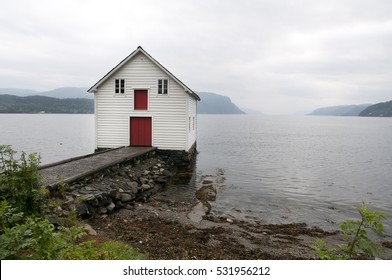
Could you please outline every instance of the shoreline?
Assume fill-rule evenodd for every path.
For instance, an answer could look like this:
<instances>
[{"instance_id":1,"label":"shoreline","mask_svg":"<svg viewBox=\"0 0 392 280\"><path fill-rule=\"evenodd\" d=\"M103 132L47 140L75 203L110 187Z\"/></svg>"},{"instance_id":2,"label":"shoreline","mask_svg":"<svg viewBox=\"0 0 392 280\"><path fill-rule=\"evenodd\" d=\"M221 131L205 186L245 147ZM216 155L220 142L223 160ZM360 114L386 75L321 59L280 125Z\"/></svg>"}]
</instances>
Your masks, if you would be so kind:
<instances>
[{"instance_id":1,"label":"shoreline","mask_svg":"<svg viewBox=\"0 0 392 280\"><path fill-rule=\"evenodd\" d=\"M147 253L150 259L247 259L315 259L316 255L310 247L317 237L337 237L336 233L326 232L318 228L309 228L302 224L265 225L258 223L251 223L208 214L199 221L195 221L188 217L194 206L190 204L175 203L158 195L143 203L136 203L131 209L121 209L120 211L107 216L95 217L86 222L97 232L97 236L89 236L93 240L100 240L115 239L126 243L142 252Z\"/></svg>"},{"instance_id":2,"label":"shoreline","mask_svg":"<svg viewBox=\"0 0 392 280\"><path fill-rule=\"evenodd\" d=\"M175 199L170 191L170 180L175 179L177 167L165 165L174 175L158 189L152 189L118 209L107 211L96 212L83 221L90 234L84 239L93 240L98 243L113 240L121 241L148 255L150 259L246 259L278 259L282 260L301 259L317 259L317 255L310 246L314 245L317 237L325 241L332 248L345 243L342 235L338 232L329 232L317 227L310 227L304 223L278 224L266 224L256 221L248 221L236 219L212 212L213 202L219 198L219 190L224 184L224 177L223 172L219 171L214 175L203 175L197 185L197 189L193 200ZM167 164L155 158L135 162L133 166L122 166L84 181L82 187L92 189L98 185L110 185L114 188L121 188L130 177L133 181L143 181L149 169L154 170L154 166ZM391 240L385 242L387 254L383 258L392 259ZM66 197L71 197L69 192Z\"/></svg>"}]
</instances>

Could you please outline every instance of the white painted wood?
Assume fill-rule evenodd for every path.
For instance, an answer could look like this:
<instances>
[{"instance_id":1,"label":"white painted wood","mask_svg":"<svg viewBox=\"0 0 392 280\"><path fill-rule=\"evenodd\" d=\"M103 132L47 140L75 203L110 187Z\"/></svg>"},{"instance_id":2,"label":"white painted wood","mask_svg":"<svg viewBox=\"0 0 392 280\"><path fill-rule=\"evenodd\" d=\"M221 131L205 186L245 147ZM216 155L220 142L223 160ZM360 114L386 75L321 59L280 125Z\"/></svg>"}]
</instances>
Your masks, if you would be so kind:
<instances>
[{"instance_id":1,"label":"white painted wood","mask_svg":"<svg viewBox=\"0 0 392 280\"><path fill-rule=\"evenodd\" d=\"M178 150L189 150L196 140L196 109L197 95L192 92L188 92L188 88L164 68L143 51L139 51L127 59L126 63L122 62L88 91L94 91L95 103L96 127L96 142L97 148L112 148L122 146L128 146L130 139L129 118L133 116L141 116L152 117L152 134L153 146L163 149ZM148 110L134 110L134 89L148 89ZM115 94L115 79L125 79L125 94ZM158 94L158 79L168 79L168 94ZM195 117L195 126L192 124Z\"/></svg>"}]
</instances>

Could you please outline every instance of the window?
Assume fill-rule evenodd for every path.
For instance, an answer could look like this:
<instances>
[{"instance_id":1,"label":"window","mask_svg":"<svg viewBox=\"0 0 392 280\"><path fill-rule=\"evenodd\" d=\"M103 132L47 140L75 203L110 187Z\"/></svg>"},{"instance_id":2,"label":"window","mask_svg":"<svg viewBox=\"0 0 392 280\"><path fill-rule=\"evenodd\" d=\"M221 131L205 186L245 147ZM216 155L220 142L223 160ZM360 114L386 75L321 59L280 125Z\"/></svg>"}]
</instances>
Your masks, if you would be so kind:
<instances>
[{"instance_id":1,"label":"window","mask_svg":"<svg viewBox=\"0 0 392 280\"><path fill-rule=\"evenodd\" d=\"M158 94L168 94L168 79L159 79L158 82Z\"/></svg>"},{"instance_id":2,"label":"window","mask_svg":"<svg viewBox=\"0 0 392 280\"><path fill-rule=\"evenodd\" d=\"M115 93L119 93L124 94L125 92L125 80L123 79L115 79Z\"/></svg>"}]
</instances>

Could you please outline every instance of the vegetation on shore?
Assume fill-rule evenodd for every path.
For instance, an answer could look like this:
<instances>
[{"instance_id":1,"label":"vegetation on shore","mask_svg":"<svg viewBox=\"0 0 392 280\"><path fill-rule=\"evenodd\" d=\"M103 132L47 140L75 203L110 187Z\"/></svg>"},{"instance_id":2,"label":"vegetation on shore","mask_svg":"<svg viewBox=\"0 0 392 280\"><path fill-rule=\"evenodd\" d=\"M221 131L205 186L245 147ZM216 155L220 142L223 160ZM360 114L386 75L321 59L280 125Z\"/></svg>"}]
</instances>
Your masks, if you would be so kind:
<instances>
[{"instance_id":1,"label":"vegetation on shore","mask_svg":"<svg viewBox=\"0 0 392 280\"><path fill-rule=\"evenodd\" d=\"M338 259L345 259L370 258L379 257L382 253L381 248L372 240L370 238L367 230L369 230L378 236L383 237L385 233L381 220L386 218L386 214L378 211L373 211L363 202L358 208L358 211L361 217L360 219L355 221L351 220L345 220L340 225L341 230L347 243L337 248L328 248L327 244L323 240L319 239L316 240L316 244L312 247L320 258L325 260Z\"/></svg>"},{"instance_id":2,"label":"vegetation on shore","mask_svg":"<svg viewBox=\"0 0 392 280\"><path fill-rule=\"evenodd\" d=\"M33 259L54 260L83 259L87 260L104 259L116 260L145 259L146 255L142 254L125 244L117 241L106 242L98 245L91 241L82 242L81 238L86 234L83 228L79 226L75 215L70 215L67 222L69 226L56 226L50 222L47 216L50 211L48 200L48 195L42 187L42 179L38 173L39 157L35 154L26 155L22 152L19 160L15 159L16 153L9 145L0 145L0 259Z\"/></svg>"}]
</instances>

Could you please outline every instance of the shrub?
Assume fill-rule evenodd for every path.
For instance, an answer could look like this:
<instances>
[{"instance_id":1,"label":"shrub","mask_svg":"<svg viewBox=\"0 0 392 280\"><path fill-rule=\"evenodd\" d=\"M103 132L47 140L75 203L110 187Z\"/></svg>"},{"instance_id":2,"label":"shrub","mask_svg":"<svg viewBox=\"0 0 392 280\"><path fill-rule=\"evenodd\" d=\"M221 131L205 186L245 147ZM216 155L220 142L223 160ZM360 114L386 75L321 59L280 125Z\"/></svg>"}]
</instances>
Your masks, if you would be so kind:
<instances>
[{"instance_id":1,"label":"shrub","mask_svg":"<svg viewBox=\"0 0 392 280\"><path fill-rule=\"evenodd\" d=\"M339 248L329 248L325 242L319 239L316 240L316 244L312 247L320 259L328 260L333 259L353 259L363 257L373 258L380 255L382 251L378 245L369 238L367 230L371 230L375 234L380 237L384 235L384 228L381 220L386 218L386 214L382 212L373 211L363 202L357 209L361 217L358 221L349 220L343 221L340 225L341 230L347 243Z\"/></svg>"},{"instance_id":2,"label":"shrub","mask_svg":"<svg viewBox=\"0 0 392 280\"><path fill-rule=\"evenodd\" d=\"M92 241L79 243L79 238L86 234L82 227L72 226L76 224L76 214L70 216L67 220L68 227L56 227L46 219L42 217L46 209L49 209L42 185L42 180L38 172L39 158L36 154L27 155L22 151L19 161L15 159L16 152L8 145L0 145L0 259L40 259L44 260L65 259L117 259L143 259L147 257L125 244L118 242L110 242L95 246Z\"/></svg>"},{"instance_id":3,"label":"shrub","mask_svg":"<svg viewBox=\"0 0 392 280\"><path fill-rule=\"evenodd\" d=\"M45 193L42 187L42 179L38 172L40 158L35 153L27 155L26 153L22 152L19 160L15 159L16 152L8 145L0 145L0 196L3 200L7 200L8 204L19 212L22 212L26 215L34 214L39 216L43 214L45 203Z\"/></svg>"}]
</instances>

